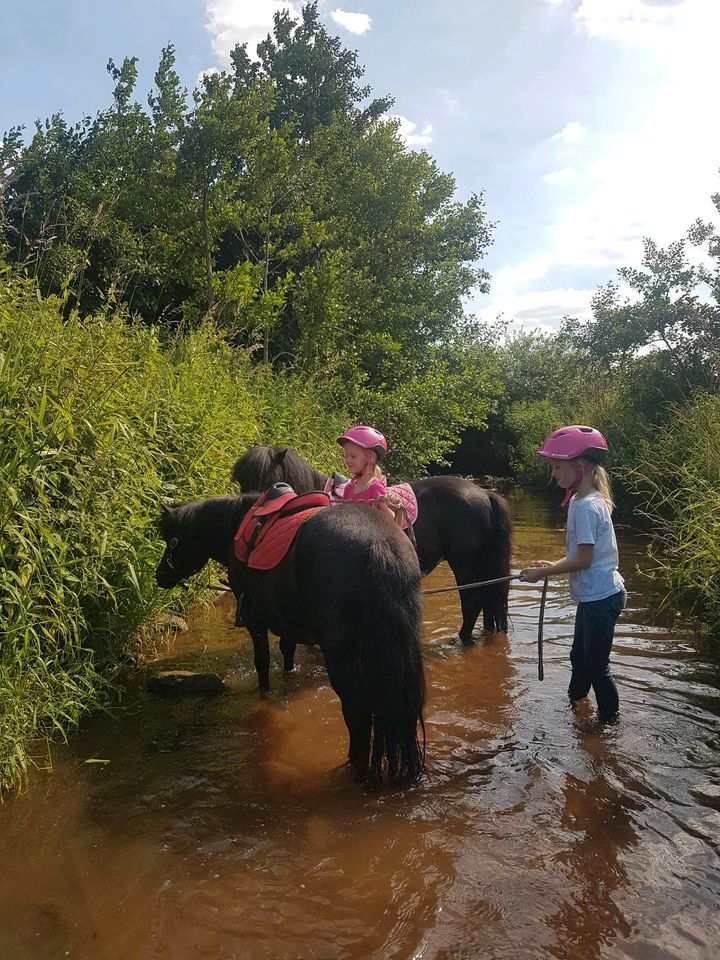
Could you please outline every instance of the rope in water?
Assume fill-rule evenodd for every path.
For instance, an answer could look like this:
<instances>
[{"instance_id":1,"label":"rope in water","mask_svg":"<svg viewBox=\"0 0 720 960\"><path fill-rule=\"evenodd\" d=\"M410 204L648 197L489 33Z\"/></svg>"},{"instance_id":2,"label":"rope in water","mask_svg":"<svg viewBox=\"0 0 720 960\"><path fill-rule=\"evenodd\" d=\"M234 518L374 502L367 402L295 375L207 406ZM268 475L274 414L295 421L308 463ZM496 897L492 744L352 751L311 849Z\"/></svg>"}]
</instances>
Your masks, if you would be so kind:
<instances>
[{"instance_id":1,"label":"rope in water","mask_svg":"<svg viewBox=\"0 0 720 960\"><path fill-rule=\"evenodd\" d=\"M538 680L544 680L543 652L543 637L544 615L548 585L548 579L544 578L539 612L537 646L538 658ZM432 594L454 591L460 591L473 588L479 588L520 579L520 575L513 575L504 577L450 587L433 588L422 590L422 594Z\"/></svg>"},{"instance_id":2,"label":"rope in water","mask_svg":"<svg viewBox=\"0 0 720 960\"><path fill-rule=\"evenodd\" d=\"M544 580L539 612L537 645L538 655L538 678L541 682L544 678L543 657L543 629L545 605L548 586L548 579L547 576Z\"/></svg>"}]
</instances>

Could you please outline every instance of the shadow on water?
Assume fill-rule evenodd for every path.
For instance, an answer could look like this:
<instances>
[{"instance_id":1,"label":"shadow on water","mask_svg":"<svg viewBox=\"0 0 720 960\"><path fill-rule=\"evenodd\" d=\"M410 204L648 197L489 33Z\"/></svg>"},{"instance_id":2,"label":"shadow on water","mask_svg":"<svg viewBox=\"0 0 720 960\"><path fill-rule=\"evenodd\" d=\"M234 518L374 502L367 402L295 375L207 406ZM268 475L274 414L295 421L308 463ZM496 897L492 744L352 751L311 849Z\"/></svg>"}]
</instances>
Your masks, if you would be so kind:
<instances>
[{"instance_id":1,"label":"shadow on water","mask_svg":"<svg viewBox=\"0 0 720 960\"><path fill-rule=\"evenodd\" d=\"M545 682L537 681L536 645L539 587L516 584L511 592L511 634L480 638L473 648L458 647L459 601L455 592L425 598L424 644L428 687L428 774L418 789L366 792L352 782L343 764L347 734L317 651L299 650L297 673L284 678L275 650L271 696L258 696L248 635L233 629L230 600L196 614L187 633L153 669L217 670L227 681L228 692L214 699L163 700L146 695L142 675L134 679L120 713L88 722L67 748L56 750L53 775L36 775L29 792L0 809L0 956L2 960L200 958L584 958L714 958L720 888L719 672L717 666L672 619L656 620L657 597L634 569L643 563L643 546L622 530L619 538L630 603L619 625L613 662L622 700L621 723L599 732L591 702L572 712L566 699L573 614L564 582L552 583L547 597ZM558 557L563 549L562 516L554 504L514 495L516 567L537 556ZM424 585L450 585L451 575L443 566Z\"/></svg>"}]
</instances>

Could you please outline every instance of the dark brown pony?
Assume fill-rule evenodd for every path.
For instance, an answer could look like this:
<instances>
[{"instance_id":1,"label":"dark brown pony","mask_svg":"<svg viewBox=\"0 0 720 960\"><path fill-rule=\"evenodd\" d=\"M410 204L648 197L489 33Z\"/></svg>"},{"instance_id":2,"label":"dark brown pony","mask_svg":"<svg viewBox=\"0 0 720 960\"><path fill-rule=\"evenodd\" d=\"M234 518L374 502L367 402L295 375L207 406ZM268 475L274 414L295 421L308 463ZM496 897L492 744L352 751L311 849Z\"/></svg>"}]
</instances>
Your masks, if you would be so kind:
<instances>
[{"instance_id":1,"label":"dark brown pony","mask_svg":"<svg viewBox=\"0 0 720 960\"><path fill-rule=\"evenodd\" d=\"M510 576L511 570L511 521L508 506L502 497L491 491L486 491L470 480L451 476L426 478L410 481L418 502L418 517L414 527L418 558L422 575L427 575L442 559L447 561L459 585ZM325 488L327 477L313 468L290 447L256 445L240 457L233 468L232 477L242 491L265 490L280 480L289 483L298 494ZM460 597L463 621L458 634L463 643L472 643L472 633L481 610L483 614L483 628L488 631L507 631L509 583L489 587L462 591Z\"/></svg>"},{"instance_id":2,"label":"dark brown pony","mask_svg":"<svg viewBox=\"0 0 720 960\"><path fill-rule=\"evenodd\" d=\"M159 587L170 588L189 578L212 559L227 566L230 583L237 597L243 597L242 615L253 640L257 673L267 675L268 629L282 638L287 650L293 651L296 643L318 643L323 653L331 684L340 699L349 735L349 761L359 779L378 782L384 779L418 780L424 766L424 678L420 644L421 618L420 573L415 552L401 530L380 513L354 505L342 511L326 507L304 521L288 554L272 571L249 570L235 558L233 539L242 518L257 498L257 494L187 502L164 510L160 528L167 547L155 574Z\"/></svg>"}]
</instances>

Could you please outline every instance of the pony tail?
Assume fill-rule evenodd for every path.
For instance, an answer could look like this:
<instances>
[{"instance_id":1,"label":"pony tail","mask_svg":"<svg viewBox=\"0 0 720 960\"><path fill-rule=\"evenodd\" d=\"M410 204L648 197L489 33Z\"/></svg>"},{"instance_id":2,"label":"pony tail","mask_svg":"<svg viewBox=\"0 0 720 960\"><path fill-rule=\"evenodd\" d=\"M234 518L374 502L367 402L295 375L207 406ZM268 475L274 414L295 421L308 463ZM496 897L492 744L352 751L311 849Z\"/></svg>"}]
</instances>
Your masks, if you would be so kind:
<instances>
[{"instance_id":1,"label":"pony tail","mask_svg":"<svg viewBox=\"0 0 720 960\"><path fill-rule=\"evenodd\" d=\"M493 560L494 566L487 568L488 579L494 579L499 576L510 576L512 561L511 553L512 533L512 523L508 506L504 498L493 491L487 491L492 514L492 534L494 539ZM485 630L508 632L508 602L510 581L483 589L484 600L483 605L483 625Z\"/></svg>"},{"instance_id":2,"label":"pony tail","mask_svg":"<svg viewBox=\"0 0 720 960\"><path fill-rule=\"evenodd\" d=\"M593 464L592 480L595 487L606 502L611 513L613 511L615 504L612 497L611 485L609 476L604 467L598 464Z\"/></svg>"},{"instance_id":3,"label":"pony tail","mask_svg":"<svg viewBox=\"0 0 720 960\"><path fill-rule=\"evenodd\" d=\"M425 700L425 684L420 640L422 613L418 565L399 560L391 544L372 545L372 562L367 564L369 587L362 610L361 643L361 673L371 710L371 737L368 776L370 784L399 778L414 783L419 779L425 767L425 730L423 716ZM383 597L383 604L378 604L377 597Z\"/></svg>"}]
</instances>

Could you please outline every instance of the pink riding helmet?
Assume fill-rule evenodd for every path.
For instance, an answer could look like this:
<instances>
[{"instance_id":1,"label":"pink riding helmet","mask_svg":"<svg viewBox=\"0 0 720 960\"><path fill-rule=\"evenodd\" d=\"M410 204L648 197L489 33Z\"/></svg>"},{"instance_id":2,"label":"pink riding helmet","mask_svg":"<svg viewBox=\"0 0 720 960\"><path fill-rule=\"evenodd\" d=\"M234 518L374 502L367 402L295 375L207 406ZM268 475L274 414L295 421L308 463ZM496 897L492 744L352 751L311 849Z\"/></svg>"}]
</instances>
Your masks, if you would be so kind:
<instances>
[{"instance_id":1,"label":"pink riding helmet","mask_svg":"<svg viewBox=\"0 0 720 960\"><path fill-rule=\"evenodd\" d=\"M580 425L572 425L558 429L545 438L537 451L537 455L553 460L570 460L581 457L600 463L605 459L608 449L608 445L604 436L597 430L591 427Z\"/></svg>"},{"instance_id":2,"label":"pink riding helmet","mask_svg":"<svg viewBox=\"0 0 720 960\"><path fill-rule=\"evenodd\" d=\"M346 442L351 442L362 448L373 450L377 454L379 462L383 459L387 451L387 443L385 437L378 431L370 426L362 425L357 425L350 428L341 436L337 438L337 443L342 446Z\"/></svg>"}]
</instances>

